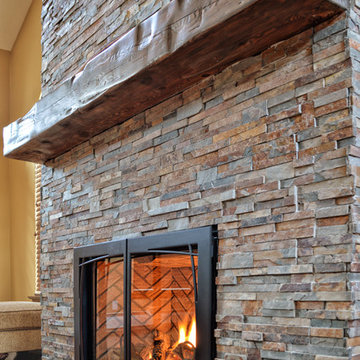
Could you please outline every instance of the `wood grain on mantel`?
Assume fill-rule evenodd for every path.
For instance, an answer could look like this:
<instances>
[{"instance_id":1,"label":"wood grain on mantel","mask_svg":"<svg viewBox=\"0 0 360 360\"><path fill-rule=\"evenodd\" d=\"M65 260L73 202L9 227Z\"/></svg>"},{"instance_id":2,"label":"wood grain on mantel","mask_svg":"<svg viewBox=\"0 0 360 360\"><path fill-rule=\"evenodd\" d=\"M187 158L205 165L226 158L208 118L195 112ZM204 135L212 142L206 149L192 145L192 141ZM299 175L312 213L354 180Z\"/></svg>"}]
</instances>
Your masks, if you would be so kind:
<instances>
[{"instance_id":1,"label":"wood grain on mantel","mask_svg":"<svg viewBox=\"0 0 360 360\"><path fill-rule=\"evenodd\" d=\"M274 44L343 12L346 1L340 0L333 1L321 0L247 0L237 1L229 0L207 1L177 0L162 9L130 31L88 63L84 70L73 78L66 81L56 90L40 100L27 115L4 128L4 153L6 157L41 163L60 155L97 134L155 105L206 77L220 71L234 62L259 53Z\"/></svg>"}]
</instances>

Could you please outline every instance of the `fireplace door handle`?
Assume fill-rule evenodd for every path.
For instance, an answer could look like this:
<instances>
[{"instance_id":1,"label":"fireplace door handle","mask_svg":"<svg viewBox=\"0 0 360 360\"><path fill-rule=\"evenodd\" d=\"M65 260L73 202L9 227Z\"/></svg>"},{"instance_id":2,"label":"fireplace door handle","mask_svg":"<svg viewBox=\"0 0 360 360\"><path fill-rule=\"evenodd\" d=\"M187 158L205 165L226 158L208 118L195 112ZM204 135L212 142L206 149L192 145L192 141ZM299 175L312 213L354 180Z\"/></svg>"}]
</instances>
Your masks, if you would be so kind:
<instances>
[{"instance_id":1,"label":"fireplace door handle","mask_svg":"<svg viewBox=\"0 0 360 360\"><path fill-rule=\"evenodd\" d=\"M198 293L197 289L196 274L194 260L194 255L193 251L192 246L193 245L189 244L189 249L191 261L192 273L193 278L194 292L195 304L199 303L198 302ZM198 256L198 254L195 255Z\"/></svg>"},{"instance_id":2,"label":"fireplace door handle","mask_svg":"<svg viewBox=\"0 0 360 360\"><path fill-rule=\"evenodd\" d=\"M194 256L198 256L198 253L182 251L176 251L159 249L155 250L151 249L147 251L146 252L146 253L150 253L167 254L172 254L183 255Z\"/></svg>"},{"instance_id":3,"label":"fireplace door handle","mask_svg":"<svg viewBox=\"0 0 360 360\"><path fill-rule=\"evenodd\" d=\"M93 259L91 259L89 260L79 264L79 268L80 267L96 262L100 260L102 260L106 259L110 257L110 255L105 255L97 257Z\"/></svg>"}]
</instances>

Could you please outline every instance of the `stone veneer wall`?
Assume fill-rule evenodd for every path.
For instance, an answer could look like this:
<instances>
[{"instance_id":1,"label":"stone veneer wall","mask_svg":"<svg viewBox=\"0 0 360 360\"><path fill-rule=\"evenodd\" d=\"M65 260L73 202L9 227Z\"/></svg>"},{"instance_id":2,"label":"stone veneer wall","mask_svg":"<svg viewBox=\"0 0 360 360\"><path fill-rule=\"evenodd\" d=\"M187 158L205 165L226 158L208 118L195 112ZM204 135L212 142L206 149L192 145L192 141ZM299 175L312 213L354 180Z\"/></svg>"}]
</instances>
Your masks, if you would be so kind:
<instances>
[{"instance_id":1,"label":"stone veneer wall","mask_svg":"<svg viewBox=\"0 0 360 360\"><path fill-rule=\"evenodd\" d=\"M351 207L351 223L349 227L349 233L352 233L352 245L351 264L347 267L349 280L348 287L351 291L352 309L351 319L348 323L349 327L348 334L347 345L351 350L352 359L360 359L360 245L360 226L360 210L359 205L360 183L360 139L359 135L360 121L360 27L360 2L357 0L350 0L350 10L348 16L348 30L347 34L349 51L352 63L352 82L351 111L353 123L353 132L356 137L354 140L354 145L348 149L349 157L348 155L349 171L354 179L354 201Z\"/></svg>"},{"instance_id":2,"label":"stone veneer wall","mask_svg":"<svg viewBox=\"0 0 360 360\"><path fill-rule=\"evenodd\" d=\"M357 244L356 207L359 167L355 136L356 114L352 114L352 102L356 113L357 98L351 85L360 77L351 67L350 54L355 57L358 45L354 26L350 53L347 39L347 18L342 17L275 45L258 56L241 61L212 77L82 144L43 167L42 188L42 251L41 266L43 317L43 359L73 359L72 249L76 246L139 235L217 224L219 231L219 257L217 283L217 360L262 359L330 360L359 359L357 312Z\"/></svg>"}]
</instances>

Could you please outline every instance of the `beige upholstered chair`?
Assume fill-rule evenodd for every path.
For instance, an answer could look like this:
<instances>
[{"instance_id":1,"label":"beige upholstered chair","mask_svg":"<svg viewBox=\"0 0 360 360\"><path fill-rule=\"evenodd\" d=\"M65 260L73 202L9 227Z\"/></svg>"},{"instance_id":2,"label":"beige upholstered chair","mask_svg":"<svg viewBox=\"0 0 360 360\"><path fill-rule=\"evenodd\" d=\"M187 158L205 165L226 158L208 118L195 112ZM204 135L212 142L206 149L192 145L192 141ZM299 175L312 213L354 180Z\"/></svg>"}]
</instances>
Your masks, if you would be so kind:
<instances>
[{"instance_id":1,"label":"beige upholstered chair","mask_svg":"<svg viewBox=\"0 0 360 360\"><path fill-rule=\"evenodd\" d=\"M41 307L39 303L29 302L21 302L14 301L10 302L0 302L0 354L23 351L37 350L41 348Z\"/></svg>"}]
</instances>

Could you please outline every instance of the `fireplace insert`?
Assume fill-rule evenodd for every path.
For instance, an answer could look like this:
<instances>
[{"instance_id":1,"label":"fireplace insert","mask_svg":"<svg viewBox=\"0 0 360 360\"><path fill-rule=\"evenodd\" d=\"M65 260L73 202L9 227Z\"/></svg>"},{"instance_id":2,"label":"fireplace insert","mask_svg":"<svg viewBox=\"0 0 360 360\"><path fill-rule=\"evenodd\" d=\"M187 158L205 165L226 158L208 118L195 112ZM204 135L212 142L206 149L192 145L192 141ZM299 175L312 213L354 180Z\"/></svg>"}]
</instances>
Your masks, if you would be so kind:
<instances>
[{"instance_id":1,"label":"fireplace insert","mask_svg":"<svg viewBox=\"0 0 360 360\"><path fill-rule=\"evenodd\" d=\"M74 298L75 320L75 359L80 360L111 360L115 359L128 360L209 360L214 358L214 343L213 336L216 308L215 293L216 227L200 228L157 235L120 240L81 247L74 249Z\"/></svg>"}]
</instances>

